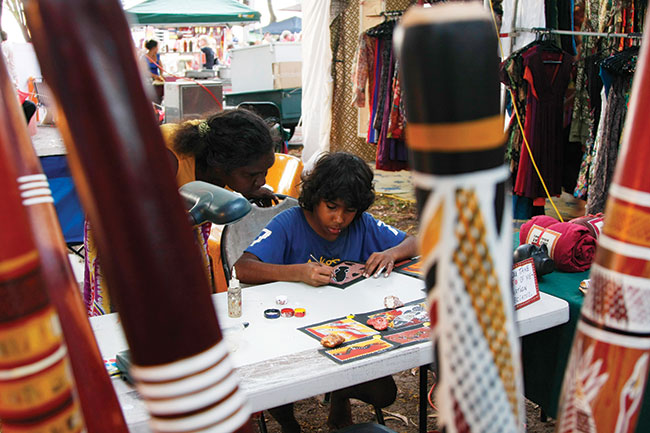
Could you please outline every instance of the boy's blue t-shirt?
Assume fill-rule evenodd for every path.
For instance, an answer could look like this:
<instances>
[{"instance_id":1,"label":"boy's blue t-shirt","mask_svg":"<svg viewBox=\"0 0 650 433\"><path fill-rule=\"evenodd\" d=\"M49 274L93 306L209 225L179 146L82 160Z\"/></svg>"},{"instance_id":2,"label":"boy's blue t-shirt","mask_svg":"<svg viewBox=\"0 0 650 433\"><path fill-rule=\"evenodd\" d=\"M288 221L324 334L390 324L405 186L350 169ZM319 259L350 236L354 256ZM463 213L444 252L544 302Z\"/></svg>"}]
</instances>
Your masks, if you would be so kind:
<instances>
[{"instance_id":1,"label":"boy's blue t-shirt","mask_svg":"<svg viewBox=\"0 0 650 433\"><path fill-rule=\"evenodd\" d=\"M342 261L347 260L364 263L372 253L383 251L399 244L405 239L406 233L376 219L369 214L364 212L361 217L353 221L347 229L341 232L337 239L331 242L321 237L311 228L304 215L302 208L294 207L286 210L274 217L245 251L255 255L263 262L273 264L292 264L305 263L311 261L310 254L326 265L332 266Z\"/></svg>"}]
</instances>

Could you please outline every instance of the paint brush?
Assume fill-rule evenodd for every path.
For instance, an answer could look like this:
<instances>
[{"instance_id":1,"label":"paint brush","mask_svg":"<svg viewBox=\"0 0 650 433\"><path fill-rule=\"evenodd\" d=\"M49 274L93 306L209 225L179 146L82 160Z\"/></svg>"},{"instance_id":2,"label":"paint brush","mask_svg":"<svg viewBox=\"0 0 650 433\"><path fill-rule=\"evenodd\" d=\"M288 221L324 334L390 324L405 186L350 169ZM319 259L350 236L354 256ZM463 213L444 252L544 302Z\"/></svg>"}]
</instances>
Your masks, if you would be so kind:
<instances>
[{"instance_id":1,"label":"paint brush","mask_svg":"<svg viewBox=\"0 0 650 433\"><path fill-rule=\"evenodd\" d=\"M322 266L324 265L319 261L319 260L315 258L313 254L309 253L311 254L309 255L312 260Z\"/></svg>"}]
</instances>

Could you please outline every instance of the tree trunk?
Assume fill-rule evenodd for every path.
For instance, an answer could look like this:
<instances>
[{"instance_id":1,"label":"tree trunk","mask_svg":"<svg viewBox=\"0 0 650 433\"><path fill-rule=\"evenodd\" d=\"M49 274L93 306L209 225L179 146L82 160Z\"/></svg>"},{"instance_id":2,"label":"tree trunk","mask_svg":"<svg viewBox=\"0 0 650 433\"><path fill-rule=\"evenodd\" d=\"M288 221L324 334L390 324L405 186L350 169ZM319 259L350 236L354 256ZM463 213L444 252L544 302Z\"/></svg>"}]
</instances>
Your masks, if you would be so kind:
<instances>
[{"instance_id":1,"label":"tree trunk","mask_svg":"<svg viewBox=\"0 0 650 433\"><path fill-rule=\"evenodd\" d=\"M269 11L270 19L270 23L272 23L277 22L277 18L274 12L273 6L272 4L272 0L267 0L268 7Z\"/></svg>"}]
</instances>

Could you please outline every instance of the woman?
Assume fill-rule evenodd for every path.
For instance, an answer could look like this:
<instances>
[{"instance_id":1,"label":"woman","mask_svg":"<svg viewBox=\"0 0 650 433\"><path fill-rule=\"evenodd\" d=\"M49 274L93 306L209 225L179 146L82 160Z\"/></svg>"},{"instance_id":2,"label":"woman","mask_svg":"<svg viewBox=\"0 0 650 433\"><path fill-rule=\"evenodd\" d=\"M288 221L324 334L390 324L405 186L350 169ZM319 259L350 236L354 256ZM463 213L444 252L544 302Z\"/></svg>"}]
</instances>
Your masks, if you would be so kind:
<instances>
[{"instance_id":1,"label":"woman","mask_svg":"<svg viewBox=\"0 0 650 433\"><path fill-rule=\"evenodd\" d=\"M158 53L158 41L151 39L153 40L149 40L144 44L147 51L145 55L152 80L154 81L165 82L160 72L160 56Z\"/></svg>"},{"instance_id":2,"label":"woman","mask_svg":"<svg viewBox=\"0 0 650 433\"><path fill-rule=\"evenodd\" d=\"M244 109L236 109L218 113L205 120L187 122L180 125L163 125L161 129L166 140L168 156L175 171L178 187L195 180L204 181L239 192L249 199L270 203L277 200L271 191L261 187L265 184L267 171L273 164L275 157L273 143L268 126L258 115ZM84 237L85 257L84 290L84 300L89 316L102 315L113 311L108 291L101 273L90 225L86 220ZM203 254L209 274L210 269L207 251L207 240L212 226L207 222L198 228L197 238L203 249Z\"/></svg>"}]
</instances>

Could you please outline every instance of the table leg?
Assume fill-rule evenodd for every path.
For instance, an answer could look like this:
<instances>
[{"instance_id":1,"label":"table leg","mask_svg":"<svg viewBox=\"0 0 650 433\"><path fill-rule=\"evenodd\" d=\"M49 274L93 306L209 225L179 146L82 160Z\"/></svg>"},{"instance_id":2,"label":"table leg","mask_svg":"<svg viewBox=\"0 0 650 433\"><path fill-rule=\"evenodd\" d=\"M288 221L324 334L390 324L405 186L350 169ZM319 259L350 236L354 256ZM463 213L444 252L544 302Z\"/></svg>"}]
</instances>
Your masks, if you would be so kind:
<instances>
[{"instance_id":1,"label":"table leg","mask_svg":"<svg viewBox=\"0 0 650 433\"><path fill-rule=\"evenodd\" d=\"M261 410L258 414L259 418L258 419L258 424L260 432L261 433L267 433L267 429L265 421L264 412L262 411Z\"/></svg>"},{"instance_id":2,"label":"table leg","mask_svg":"<svg viewBox=\"0 0 650 433\"><path fill-rule=\"evenodd\" d=\"M428 377L428 365L424 365L419 367L419 433L427 433L427 399Z\"/></svg>"}]
</instances>

